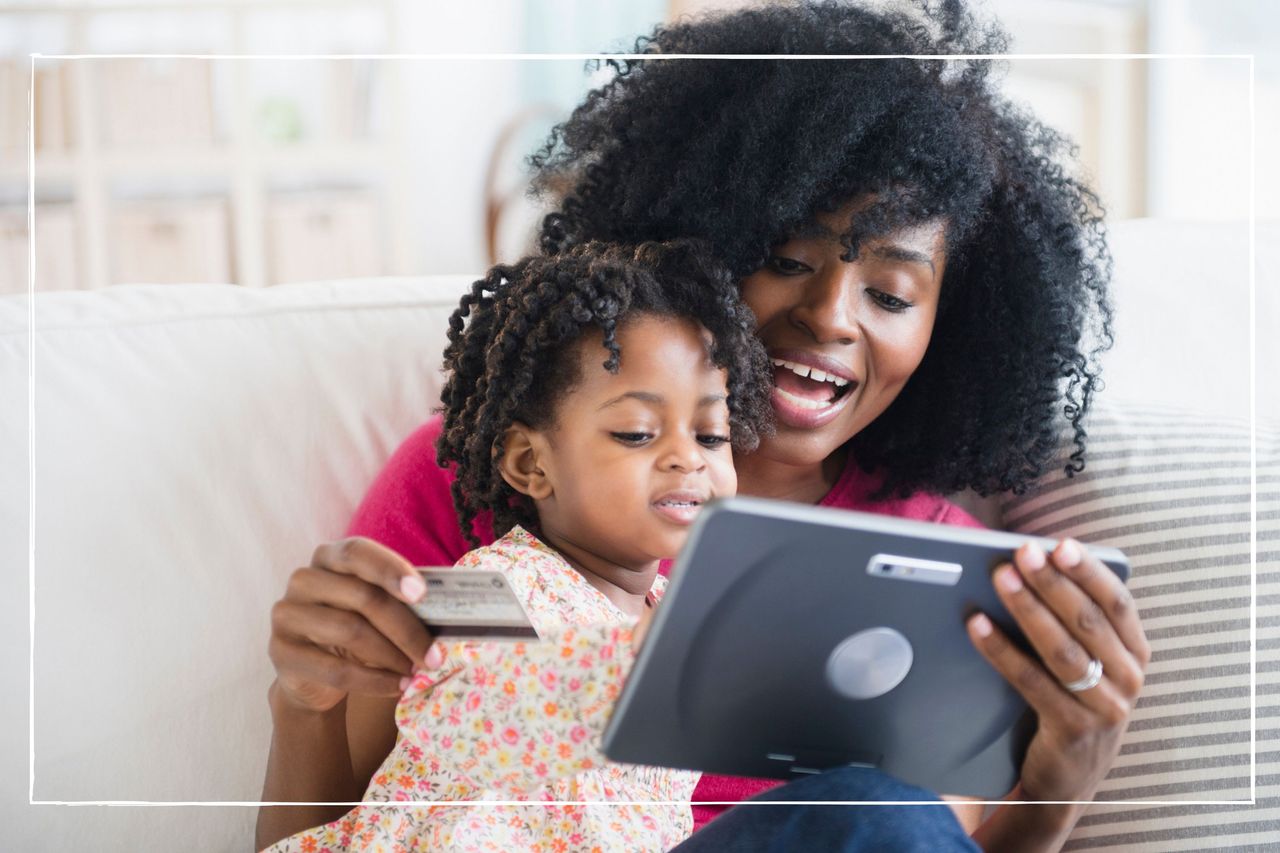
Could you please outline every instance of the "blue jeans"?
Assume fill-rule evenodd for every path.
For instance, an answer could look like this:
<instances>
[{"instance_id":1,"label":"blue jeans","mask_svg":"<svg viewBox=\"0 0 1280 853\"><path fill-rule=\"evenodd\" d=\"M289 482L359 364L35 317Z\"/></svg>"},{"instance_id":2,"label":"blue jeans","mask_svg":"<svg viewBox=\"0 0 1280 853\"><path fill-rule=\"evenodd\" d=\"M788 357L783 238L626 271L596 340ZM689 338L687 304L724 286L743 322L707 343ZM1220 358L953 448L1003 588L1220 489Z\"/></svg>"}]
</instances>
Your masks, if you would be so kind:
<instances>
[{"instance_id":1,"label":"blue jeans","mask_svg":"<svg viewBox=\"0 0 1280 853\"><path fill-rule=\"evenodd\" d=\"M910 851L914 853L933 853L937 851L979 851L952 813L933 793L899 782L878 770L858 767L846 767L799 779L764 792L724 813L677 847L671 853L790 853L794 851ZM750 805L757 802L786 801L937 801L938 805L880 805L858 806L820 805Z\"/></svg>"}]
</instances>

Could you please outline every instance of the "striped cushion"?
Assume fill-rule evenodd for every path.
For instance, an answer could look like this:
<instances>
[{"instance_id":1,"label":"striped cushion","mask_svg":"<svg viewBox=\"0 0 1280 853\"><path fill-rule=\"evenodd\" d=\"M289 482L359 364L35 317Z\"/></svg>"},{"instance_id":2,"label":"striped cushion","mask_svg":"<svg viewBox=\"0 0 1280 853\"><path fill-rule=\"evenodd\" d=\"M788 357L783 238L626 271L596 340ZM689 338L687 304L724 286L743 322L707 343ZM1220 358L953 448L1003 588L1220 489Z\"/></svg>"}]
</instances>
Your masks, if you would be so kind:
<instances>
[{"instance_id":1,"label":"striped cushion","mask_svg":"<svg viewBox=\"0 0 1280 853\"><path fill-rule=\"evenodd\" d=\"M1257 425L1257 537L1256 805L1251 805L1250 550L1250 451L1248 423L1164 408L1099 407L1090 419L1087 469L1074 479L1052 474L1026 495L1007 498L1000 506L1007 529L1053 537L1070 536L1123 549L1133 564L1131 587L1154 651L1147 679L1117 761L1095 797L1100 801L1244 801L1237 805L1207 805L1182 802L1172 806L1092 805L1067 844L1066 850L1160 851L1202 849L1253 849L1280 844L1280 628L1280 424Z\"/></svg>"}]
</instances>

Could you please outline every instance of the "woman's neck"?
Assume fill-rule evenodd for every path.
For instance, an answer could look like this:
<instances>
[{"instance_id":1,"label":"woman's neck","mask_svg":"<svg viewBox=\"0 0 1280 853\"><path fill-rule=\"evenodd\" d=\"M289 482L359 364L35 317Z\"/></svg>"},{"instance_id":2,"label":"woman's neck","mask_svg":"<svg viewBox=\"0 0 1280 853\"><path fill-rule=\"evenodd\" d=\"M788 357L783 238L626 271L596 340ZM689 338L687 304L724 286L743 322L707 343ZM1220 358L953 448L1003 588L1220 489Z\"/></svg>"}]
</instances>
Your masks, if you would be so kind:
<instances>
[{"instance_id":1,"label":"woman's neck","mask_svg":"<svg viewBox=\"0 0 1280 853\"><path fill-rule=\"evenodd\" d=\"M817 463L793 463L788 461L771 459L759 452L735 456L739 494L811 504L818 504L833 488L844 470L848 452L842 448Z\"/></svg>"},{"instance_id":2,"label":"woman's neck","mask_svg":"<svg viewBox=\"0 0 1280 853\"><path fill-rule=\"evenodd\" d=\"M558 531L548 529L544 527L540 536L544 543L555 549L589 584L599 591L616 607L628 616L637 617L642 614L646 606L646 598L653 585L659 566L658 560L639 566L625 566L614 563L575 542L572 536L567 536Z\"/></svg>"}]
</instances>

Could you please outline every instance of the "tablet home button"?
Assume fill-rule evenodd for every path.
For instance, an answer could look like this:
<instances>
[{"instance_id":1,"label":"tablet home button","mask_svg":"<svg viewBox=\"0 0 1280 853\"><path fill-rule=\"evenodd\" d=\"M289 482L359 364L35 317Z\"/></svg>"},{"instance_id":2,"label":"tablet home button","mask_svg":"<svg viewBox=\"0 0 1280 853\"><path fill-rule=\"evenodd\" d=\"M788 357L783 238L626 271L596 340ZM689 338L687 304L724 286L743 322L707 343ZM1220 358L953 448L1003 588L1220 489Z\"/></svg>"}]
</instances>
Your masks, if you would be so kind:
<instances>
[{"instance_id":1,"label":"tablet home button","mask_svg":"<svg viewBox=\"0 0 1280 853\"><path fill-rule=\"evenodd\" d=\"M827 679L834 690L844 696L854 699L869 699L883 695L901 683L911 668L913 657L911 643L899 632L889 627L877 627L862 631L843 640L831 653L826 666Z\"/></svg>"}]
</instances>

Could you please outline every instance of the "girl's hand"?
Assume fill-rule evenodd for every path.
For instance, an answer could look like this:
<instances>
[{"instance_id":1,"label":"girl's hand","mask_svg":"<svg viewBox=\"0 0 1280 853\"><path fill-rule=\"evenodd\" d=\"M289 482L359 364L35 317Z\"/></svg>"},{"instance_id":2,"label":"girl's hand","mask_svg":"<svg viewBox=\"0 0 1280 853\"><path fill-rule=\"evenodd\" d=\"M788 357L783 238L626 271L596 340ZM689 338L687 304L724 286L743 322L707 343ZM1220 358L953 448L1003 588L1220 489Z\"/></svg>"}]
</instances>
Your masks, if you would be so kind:
<instances>
[{"instance_id":1,"label":"girl's hand","mask_svg":"<svg viewBox=\"0 0 1280 853\"><path fill-rule=\"evenodd\" d=\"M1046 801L1089 801L1113 762L1143 683L1150 652L1132 598L1125 586L1107 567L1069 538L1060 542L1047 558L1041 547L1029 542L1016 551L1013 564L998 567L992 578L999 596L1043 662L1037 661L1020 651L981 613L970 618L968 628L972 643L1037 712L1039 722L1022 767L1016 799ZM1092 660L1101 662L1101 677L1094 686L1087 686ZM1083 806L1070 810L1076 816Z\"/></svg>"},{"instance_id":2,"label":"girl's hand","mask_svg":"<svg viewBox=\"0 0 1280 853\"><path fill-rule=\"evenodd\" d=\"M273 605L269 654L278 675L273 693L298 708L321 712L330 710L351 693L391 697L402 693L402 680L418 666L433 663L426 659L434 638L407 605L423 597L427 586L412 566L395 552L365 538L351 538L318 546L309 565L292 573L284 597Z\"/></svg>"}]
</instances>

